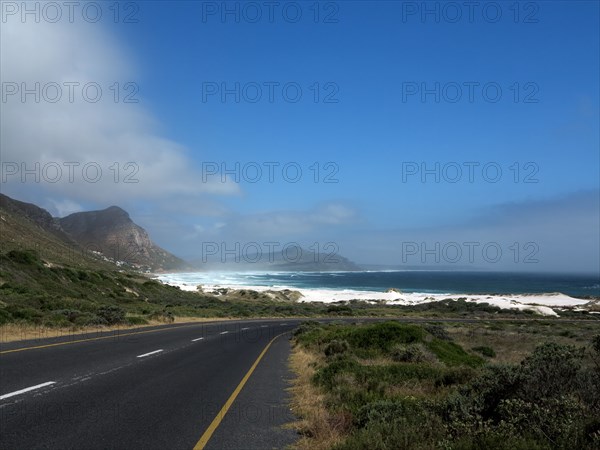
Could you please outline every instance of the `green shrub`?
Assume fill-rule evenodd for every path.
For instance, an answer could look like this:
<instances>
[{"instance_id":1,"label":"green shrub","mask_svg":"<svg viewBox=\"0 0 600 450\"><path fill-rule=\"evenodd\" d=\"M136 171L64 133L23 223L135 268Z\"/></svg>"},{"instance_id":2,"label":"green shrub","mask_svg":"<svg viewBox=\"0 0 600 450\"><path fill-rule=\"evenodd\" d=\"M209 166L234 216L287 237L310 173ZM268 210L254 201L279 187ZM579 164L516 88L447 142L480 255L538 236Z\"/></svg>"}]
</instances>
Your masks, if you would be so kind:
<instances>
[{"instance_id":1,"label":"green shrub","mask_svg":"<svg viewBox=\"0 0 600 450\"><path fill-rule=\"evenodd\" d=\"M478 347L473 347L472 350L481 354L487 357L494 358L496 355L495 351L490 347L488 346L476 346Z\"/></svg>"},{"instance_id":2,"label":"green shrub","mask_svg":"<svg viewBox=\"0 0 600 450\"><path fill-rule=\"evenodd\" d=\"M314 384L321 385L330 391L336 384L335 379L338 374L343 373L357 373L363 367L355 360L347 357L336 359L325 366L317 370L313 378Z\"/></svg>"},{"instance_id":3,"label":"green shrub","mask_svg":"<svg viewBox=\"0 0 600 450\"><path fill-rule=\"evenodd\" d=\"M154 320L166 323L173 323L175 319L174 315L169 311L159 311L161 312L156 312L152 313L149 317L150 320Z\"/></svg>"},{"instance_id":4,"label":"green shrub","mask_svg":"<svg viewBox=\"0 0 600 450\"><path fill-rule=\"evenodd\" d=\"M13 321L13 317L11 313L6 309L4 308L0 308L0 325L8 323Z\"/></svg>"},{"instance_id":5,"label":"green shrub","mask_svg":"<svg viewBox=\"0 0 600 450\"><path fill-rule=\"evenodd\" d=\"M425 333L422 327L410 324L401 324L397 322L386 322L376 324L352 328L347 337L350 344L353 348L385 350L387 353L393 345L398 343L407 344L423 341Z\"/></svg>"},{"instance_id":6,"label":"green shrub","mask_svg":"<svg viewBox=\"0 0 600 450\"><path fill-rule=\"evenodd\" d=\"M439 417L434 414L424 405L412 399L407 399L391 401L387 400L368 403L360 408L355 417L356 430L342 443L333 448L339 450L379 450L402 449L421 449L440 448L444 437L444 427Z\"/></svg>"},{"instance_id":7,"label":"green shrub","mask_svg":"<svg viewBox=\"0 0 600 450\"><path fill-rule=\"evenodd\" d=\"M44 325L50 327L68 327L72 325L72 321L71 323L64 315L58 314L53 314L47 317L46 317L44 321Z\"/></svg>"},{"instance_id":8,"label":"green shrub","mask_svg":"<svg viewBox=\"0 0 600 450\"><path fill-rule=\"evenodd\" d=\"M118 324L123 322L125 318L125 311L121 308L117 306L111 305L99 307L96 314L99 318L103 320L109 325L113 325Z\"/></svg>"},{"instance_id":9,"label":"green shrub","mask_svg":"<svg viewBox=\"0 0 600 450\"><path fill-rule=\"evenodd\" d=\"M391 351L391 356L394 361L399 362L408 362L417 363L426 361L428 359L427 356L423 350L419 345L411 344L409 345L396 345Z\"/></svg>"},{"instance_id":10,"label":"green shrub","mask_svg":"<svg viewBox=\"0 0 600 450\"><path fill-rule=\"evenodd\" d=\"M105 319L100 317L95 314L89 312L85 312L80 315L74 320L74 325L84 327L82 326L101 325L106 325L107 323Z\"/></svg>"},{"instance_id":11,"label":"green shrub","mask_svg":"<svg viewBox=\"0 0 600 450\"><path fill-rule=\"evenodd\" d=\"M336 339L331 341L325 346L324 350L325 356L329 357L340 354L346 353L351 348L346 340L338 340Z\"/></svg>"},{"instance_id":12,"label":"green shrub","mask_svg":"<svg viewBox=\"0 0 600 450\"><path fill-rule=\"evenodd\" d=\"M486 442L492 442L494 436L504 436L507 442L533 442L544 448L593 448L594 433L598 424L588 420L600 413L594 401L589 402L586 408L584 401L598 390L592 383L584 385L581 381L584 374L581 363L583 349L551 343L539 345L519 366L489 366L482 375L474 379L447 400L443 415L449 423L449 432L456 437L468 436L473 448L482 439Z\"/></svg>"},{"instance_id":13,"label":"green shrub","mask_svg":"<svg viewBox=\"0 0 600 450\"><path fill-rule=\"evenodd\" d=\"M126 323L130 325L144 325L148 324L148 322L145 318L137 316L129 316L127 317L126 318Z\"/></svg>"},{"instance_id":14,"label":"green shrub","mask_svg":"<svg viewBox=\"0 0 600 450\"><path fill-rule=\"evenodd\" d=\"M315 330L321 328L321 324L319 322L315 321L303 321L293 332L293 336L298 338L299 337L304 334Z\"/></svg>"},{"instance_id":15,"label":"green shrub","mask_svg":"<svg viewBox=\"0 0 600 450\"><path fill-rule=\"evenodd\" d=\"M20 264L33 265L38 265L40 262L39 256L37 252L33 250L12 250L7 253L7 257L12 261Z\"/></svg>"},{"instance_id":16,"label":"green shrub","mask_svg":"<svg viewBox=\"0 0 600 450\"><path fill-rule=\"evenodd\" d=\"M425 325L425 330L434 337L439 339L441 340L450 341L452 340L450 336L444 327L441 326L436 324Z\"/></svg>"},{"instance_id":17,"label":"green shrub","mask_svg":"<svg viewBox=\"0 0 600 450\"><path fill-rule=\"evenodd\" d=\"M67 321L72 322L73 322L82 314L81 311L77 310L67 309L63 309L65 310L56 310L51 313L55 316L60 316L64 317Z\"/></svg>"},{"instance_id":18,"label":"green shrub","mask_svg":"<svg viewBox=\"0 0 600 450\"><path fill-rule=\"evenodd\" d=\"M30 307L22 307L14 304L7 306L6 310L13 318L17 320L21 320L34 323L39 323L42 317L42 313L38 310L34 309Z\"/></svg>"},{"instance_id":19,"label":"green shrub","mask_svg":"<svg viewBox=\"0 0 600 450\"><path fill-rule=\"evenodd\" d=\"M1 289L9 294L11 293L16 294L26 294L30 291L29 290L26 286L20 285L14 285L10 283L4 283L0 288Z\"/></svg>"},{"instance_id":20,"label":"green shrub","mask_svg":"<svg viewBox=\"0 0 600 450\"><path fill-rule=\"evenodd\" d=\"M434 353L439 360L450 366L467 365L465 366L476 367L484 363L483 359L477 356L468 354L460 345L453 342L445 341L435 338L432 341L426 344L427 348L433 353Z\"/></svg>"},{"instance_id":21,"label":"green shrub","mask_svg":"<svg viewBox=\"0 0 600 450\"><path fill-rule=\"evenodd\" d=\"M552 343L546 343L537 347L531 355L523 360L521 364L521 375L520 392L524 399L534 401L543 398L549 398L562 395L572 391L577 382L577 374L580 368L584 353L584 349L571 346Z\"/></svg>"},{"instance_id":22,"label":"green shrub","mask_svg":"<svg viewBox=\"0 0 600 450\"><path fill-rule=\"evenodd\" d=\"M468 367L449 367L444 370L435 380L435 386L438 387L458 385L464 384L472 380L476 376L476 372L472 368Z\"/></svg>"},{"instance_id":23,"label":"green shrub","mask_svg":"<svg viewBox=\"0 0 600 450\"><path fill-rule=\"evenodd\" d=\"M329 305L326 310L327 315L328 314L339 315L352 315L353 311L351 307L347 305Z\"/></svg>"},{"instance_id":24,"label":"green shrub","mask_svg":"<svg viewBox=\"0 0 600 450\"><path fill-rule=\"evenodd\" d=\"M423 416L424 409L416 399L407 398L393 401L389 400L376 401L365 405L360 408L355 416L354 421L355 425L359 428L364 428L376 422L389 423L406 418L410 418L414 420L418 420L419 416Z\"/></svg>"}]
</instances>

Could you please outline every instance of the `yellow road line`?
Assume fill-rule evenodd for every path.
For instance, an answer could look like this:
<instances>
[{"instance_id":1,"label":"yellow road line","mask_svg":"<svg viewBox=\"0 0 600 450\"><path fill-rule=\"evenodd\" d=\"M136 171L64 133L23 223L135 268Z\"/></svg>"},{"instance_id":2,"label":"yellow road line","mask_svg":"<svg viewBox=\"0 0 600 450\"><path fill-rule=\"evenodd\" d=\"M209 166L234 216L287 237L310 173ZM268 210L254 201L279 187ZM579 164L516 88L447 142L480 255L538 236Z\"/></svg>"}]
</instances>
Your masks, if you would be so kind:
<instances>
[{"instance_id":1,"label":"yellow road line","mask_svg":"<svg viewBox=\"0 0 600 450\"><path fill-rule=\"evenodd\" d=\"M206 445L220 424L230 408L248 380L261 360L275 340L281 336L289 332L285 332L274 337L266 346L228 399L194 447L194 450L202 450Z\"/></svg>"},{"instance_id":2,"label":"yellow road line","mask_svg":"<svg viewBox=\"0 0 600 450\"><path fill-rule=\"evenodd\" d=\"M10 350L0 351L0 355L5 354L29 350L45 348L65 345L84 342L91 341L114 338L118 338L124 336L128 336L133 335L150 333L175 329L180 329L194 324L186 325L172 327L168 327L151 330L141 331L120 334L114 334L107 336L102 336L98 337L81 339L56 343L42 345L36 346L19 348Z\"/></svg>"}]
</instances>

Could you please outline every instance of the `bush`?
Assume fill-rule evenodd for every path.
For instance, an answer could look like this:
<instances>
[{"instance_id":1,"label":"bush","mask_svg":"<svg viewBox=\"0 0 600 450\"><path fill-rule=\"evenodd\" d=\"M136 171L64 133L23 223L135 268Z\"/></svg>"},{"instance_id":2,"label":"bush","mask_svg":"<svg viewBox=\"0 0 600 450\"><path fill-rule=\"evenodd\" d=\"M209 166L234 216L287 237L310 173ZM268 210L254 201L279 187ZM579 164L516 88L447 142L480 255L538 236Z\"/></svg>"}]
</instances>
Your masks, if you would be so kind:
<instances>
[{"instance_id":1,"label":"bush","mask_svg":"<svg viewBox=\"0 0 600 450\"><path fill-rule=\"evenodd\" d=\"M57 310L53 311L53 315L60 316L64 317L67 321L72 322L74 322L82 313L78 310L65 309L63 310Z\"/></svg>"},{"instance_id":2,"label":"bush","mask_svg":"<svg viewBox=\"0 0 600 450\"><path fill-rule=\"evenodd\" d=\"M600 335L596 335L592 338L591 345L592 353L591 357L595 364L598 373L600 376Z\"/></svg>"},{"instance_id":3,"label":"bush","mask_svg":"<svg viewBox=\"0 0 600 450\"><path fill-rule=\"evenodd\" d=\"M162 311L160 312L155 312L149 316L150 321L151 320L155 320L160 322L169 323L173 323L175 319L174 315L171 312L167 311Z\"/></svg>"},{"instance_id":4,"label":"bush","mask_svg":"<svg viewBox=\"0 0 600 450\"><path fill-rule=\"evenodd\" d=\"M13 316L11 315L9 311L8 311L4 308L0 308L0 325L11 322L13 320Z\"/></svg>"},{"instance_id":5,"label":"bush","mask_svg":"<svg viewBox=\"0 0 600 450\"><path fill-rule=\"evenodd\" d=\"M405 418L419 419L417 417L423 415L424 409L415 399L405 398L405 399L393 401L387 400L373 402L365 405L359 409L354 419L355 425L359 428L363 428L376 422L389 423Z\"/></svg>"},{"instance_id":6,"label":"bush","mask_svg":"<svg viewBox=\"0 0 600 450\"><path fill-rule=\"evenodd\" d=\"M112 305L99 307L95 315L104 320L108 325L113 325L118 324L123 322L125 318L125 312L122 308Z\"/></svg>"},{"instance_id":7,"label":"bush","mask_svg":"<svg viewBox=\"0 0 600 450\"><path fill-rule=\"evenodd\" d=\"M450 424L449 429L454 436L468 436L472 447L480 438L490 443L496 435L517 442L532 441L543 447L562 448L590 448L589 442L593 439L597 424L589 421L589 417L598 416L598 410L593 411L585 408L584 399L594 395L593 383L584 386L581 380L585 372L581 367L582 349L551 343L538 346L530 356L524 359L519 366L491 366L482 374L447 400L444 416ZM593 400L590 404L594 409Z\"/></svg>"},{"instance_id":8,"label":"bush","mask_svg":"<svg viewBox=\"0 0 600 450\"><path fill-rule=\"evenodd\" d=\"M563 395L573 390L577 382L577 377L583 356L583 350L569 345L561 345L554 343L546 343L537 347L531 355L523 360L521 364L521 394L525 400L535 401L540 399Z\"/></svg>"},{"instance_id":9,"label":"bush","mask_svg":"<svg viewBox=\"0 0 600 450\"><path fill-rule=\"evenodd\" d=\"M34 323L39 323L42 317L42 313L35 309L28 307L23 307L16 305L10 305L5 309L14 319L21 320Z\"/></svg>"},{"instance_id":10,"label":"bush","mask_svg":"<svg viewBox=\"0 0 600 450\"><path fill-rule=\"evenodd\" d=\"M336 379L338 374L343 373L351 373L360 371L361 367L357 361L349 358L338 358L316 371L313 380L315 384L320 385L329 390L333 389L336 385Z\"/></svg>"},{"instance_id":11,"label":"bush","mask_svg":"<svg viewBox=\"0 0 600 450\"><path fill-rule=\"evenodd\" d=\"M327 307L326 312L327 314L342 315L352 315L353 311L351 307L346 305L331 305Z\"/></svg>"},{"instance_id":12,"label":"bush","mask_svg":"<svg viewBox=\"0 0 600 450\"><path fill-rule=\"evenodd\" d=\"M439 418L428 410L428 406L412 398L405 398L392 401L387 400L368 403L359 409L355 417L355 425L357 429L341 444L335 447L336 450L356 450L360 449L379 450L419 448L419 449L440 448L440 444L444 437L444 428Z\"/></svg>"},{"instance_id":13,"label":"bush","mask_svg":"<svg viewBox=\"0 0 600 450\"><path fill-rule=\"evenodd\" d=\"M349 350L350 346L346 340L332 340L325 346L324 350L325 356L330 357L339 354L344 354Z\"/></svg>"},{"instance_id":14,"label":"bush","mask_svg":"<svg viewBox=\"0 0 600 450\"><path fill-rule=\"evenodd\" d=\"M450 341L452 340L445 328L439 325L426 325L425 330L434 337L439 339L441 340Z\"/></svg>"},{"instance_id":15,"label":"bush","mask_svg":"<svg viewBox=\"0 0 600 450\"><path fill-rule=\"evenodd\" d=\"M399 362L406 362L417 363L425 361L428 359L427 356L421 347L418 345L411 344L406 346L402 345L398 345L393 348L391 352L391 356L394 361Z\"/></svg>"},{"instance_id":16,"label":"bush","mask_svg":"<svg viewBox=\"0 0 600 450\"><path fill-rule=\"evenodd\" d=\"M457 385L461 385L466 383L470 381L475 377L476 373L473 368L465 367L452 367L446 369L436 378L435 382L435 386L439 387Z\"/></svg>"},{"instance_id":17,"label":"bush","mask_svg":"<svg viewBox=\"0 0 600 450\"><path fill-rule=\"evenodd\" d=\"M126 323L130 325L144 325L148 324L148 322L145 318L137 316L128 316L130 317L126 317Z\"/></svg>"},{"instance_id":18,"label":"bush","mask_svg":"<svg viewBox=\"0 0 600 450\"><path fill-rule=\"evenodd\" d=\"M429 350L441 361L450 366L455 366L464 365L472 367L476 367L481 365L485 362L483 359L477 356L468 354L461 346L453 342L445 341L435 338L432 341L426 344Z\"/></svg>"},{"instance_id":19,"label":"bush","mask_svg":"<svg viewBox=\"0 0 600 450\"><path fill-rule=\"evenodd\" d=\"M389 351L392 346L397 343L409 344L422 341L425 334L423 328L410 324L402 324L395 322L385 322L372 325L362 326L352 329L347 338L350 344L354 348L373 349Z\"/></svg>"},{"instance_id":20,"label":"bush","mask_svg":"<svg viewBox=\"0 0 600 450\"><path fill-rule=\"evenodd\" d=\"M305 321L300 324L293 332L293 337L298 337L321 327L322 326L318 323L320 322L312 321Z\"/></svg>"},{"instance_id":21,"label":"bush","mask_svg":"<svg viewBox=\"0 0 600 450\"><path fill-rule=\"evenodd\" d=\"M21 264L36 265L40 263L39 257L36 251L32 250L12 250L7 253L7 257L14 262Z\"/></svg>"},{"instance_id":22,"label":"bush","mask_svg":"<svg viewBox=\"0 0 600 450\"><path fill-rule=\"evenodd\" d=\"M86 312L78 316L74 321L74 325L78 326L103 325L107 324L106 320L92 313Z\"/></svg>"},{"instance_id":23,"label":"bush","mask_svg":"<svg viewBox=\"0 0 600 450\"><path fill-rule=\"evenodd\" d=\"M473 347L472 350L481 354L487 357L488 357L492 358L496 356L496 354L494 350L490 347L486 346L476 346L478 347Z\"/></svg>"},{"instance_id":24,"label":"bush","mask_svg":"<svg viewBox=\"0 0 600 450\"><path fill-rule=\"evenodd\" d=\"M599 335L595 335L592 339L591 345L593 350L599 355L600 355L600 333Z\"/></svg>"}]
</instances>

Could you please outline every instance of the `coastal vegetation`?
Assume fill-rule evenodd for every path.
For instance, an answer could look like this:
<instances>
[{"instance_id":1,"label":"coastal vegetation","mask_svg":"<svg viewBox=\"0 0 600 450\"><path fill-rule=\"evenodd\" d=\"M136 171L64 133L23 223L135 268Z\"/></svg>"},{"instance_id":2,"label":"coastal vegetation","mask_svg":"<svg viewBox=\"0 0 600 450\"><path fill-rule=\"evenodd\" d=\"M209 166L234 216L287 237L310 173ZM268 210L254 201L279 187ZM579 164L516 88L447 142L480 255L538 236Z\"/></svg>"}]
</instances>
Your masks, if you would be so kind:
<instances>
[{"instance_id":1,"label":"coastal vegetation","mask_svg":"<svg viewBox=\"0 0 600 450\"><path fill-rule=\"evenodd\" d=\"M7 323L69 329L116 325L131 326L171 322L181 319L276 317L443 317L490 319L542 319L532 311L505 310L485 303L477 304L458 299L410 306L390 305L380 302L353 301L333 303L301 302L296 292L292 291L276 294L246 290L222 290L207 292L186 292L176 287L163 284L137 272L94 267L48 264L33 250L11 250L0 255L0 326ZM576 318L600 319L597 315L581 311L561 314Z\"/></svg>"},{"instance_id":2,"label":"coastal vegetation","mask_svg":"<svg viewBox=\"0 0 600 450\"><path fill-rule=\"evenodd\" d=\"M306 321L295 333L291 365L298 377L294 380L292 407L300 419L294 426L304 436L295 446L299 449L427 449L432 448L455 449L587 449L600 448L600 336L597 329L583 324L571 325L574 336L567 336L543 324L528 324L527 329L520 330L517 323L507 323L500 329L479 324L428 325L424 326L394 322L362 324L323 324ZM521 343L521 351L513 352L516 343ZM477 335L477 339L465 340L465 335Z\"/></svg>"}]
</instances>

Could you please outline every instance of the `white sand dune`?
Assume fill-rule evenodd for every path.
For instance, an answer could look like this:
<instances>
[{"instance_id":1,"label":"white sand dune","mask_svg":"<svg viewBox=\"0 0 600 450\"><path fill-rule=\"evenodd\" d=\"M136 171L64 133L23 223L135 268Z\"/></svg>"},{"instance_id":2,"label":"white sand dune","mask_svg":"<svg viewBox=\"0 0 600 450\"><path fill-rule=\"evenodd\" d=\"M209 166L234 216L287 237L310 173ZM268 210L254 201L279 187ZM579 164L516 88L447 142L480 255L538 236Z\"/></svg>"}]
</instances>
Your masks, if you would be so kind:
<instances>
[{"instance_id":1,"label":"white sand dune","mask_svg":"<svg viewBox=\"0 0 600 450\"><path fill-rule=\"evenodd\" d=\"M290 286L273 286L243 285L232 283L233 278L221 277L223 283L213 284L203 284L202 289L207 293L219 288L233 289L247 289L262 292L269 290L279 290L288 289L298 291L304 296L300 301L329 303L341 301L357 300L372 301L384 301L388 304L405 305L412 305L449 299L457 300L462 298L469 302L486 303L505 309L532 310L542 315L553 316L559 316L553 308L567 308L580 307L590 302L586 300L574 298L561 293L498 295L481 295L441 293L407 293L395 291L382 292L374 291L315 289L300 289ZM177 286L186 291L197 291L197 285L188 280L176 277L166 276L159 276L158 279L165 283Z\"/></svg>"}]
</instances>

